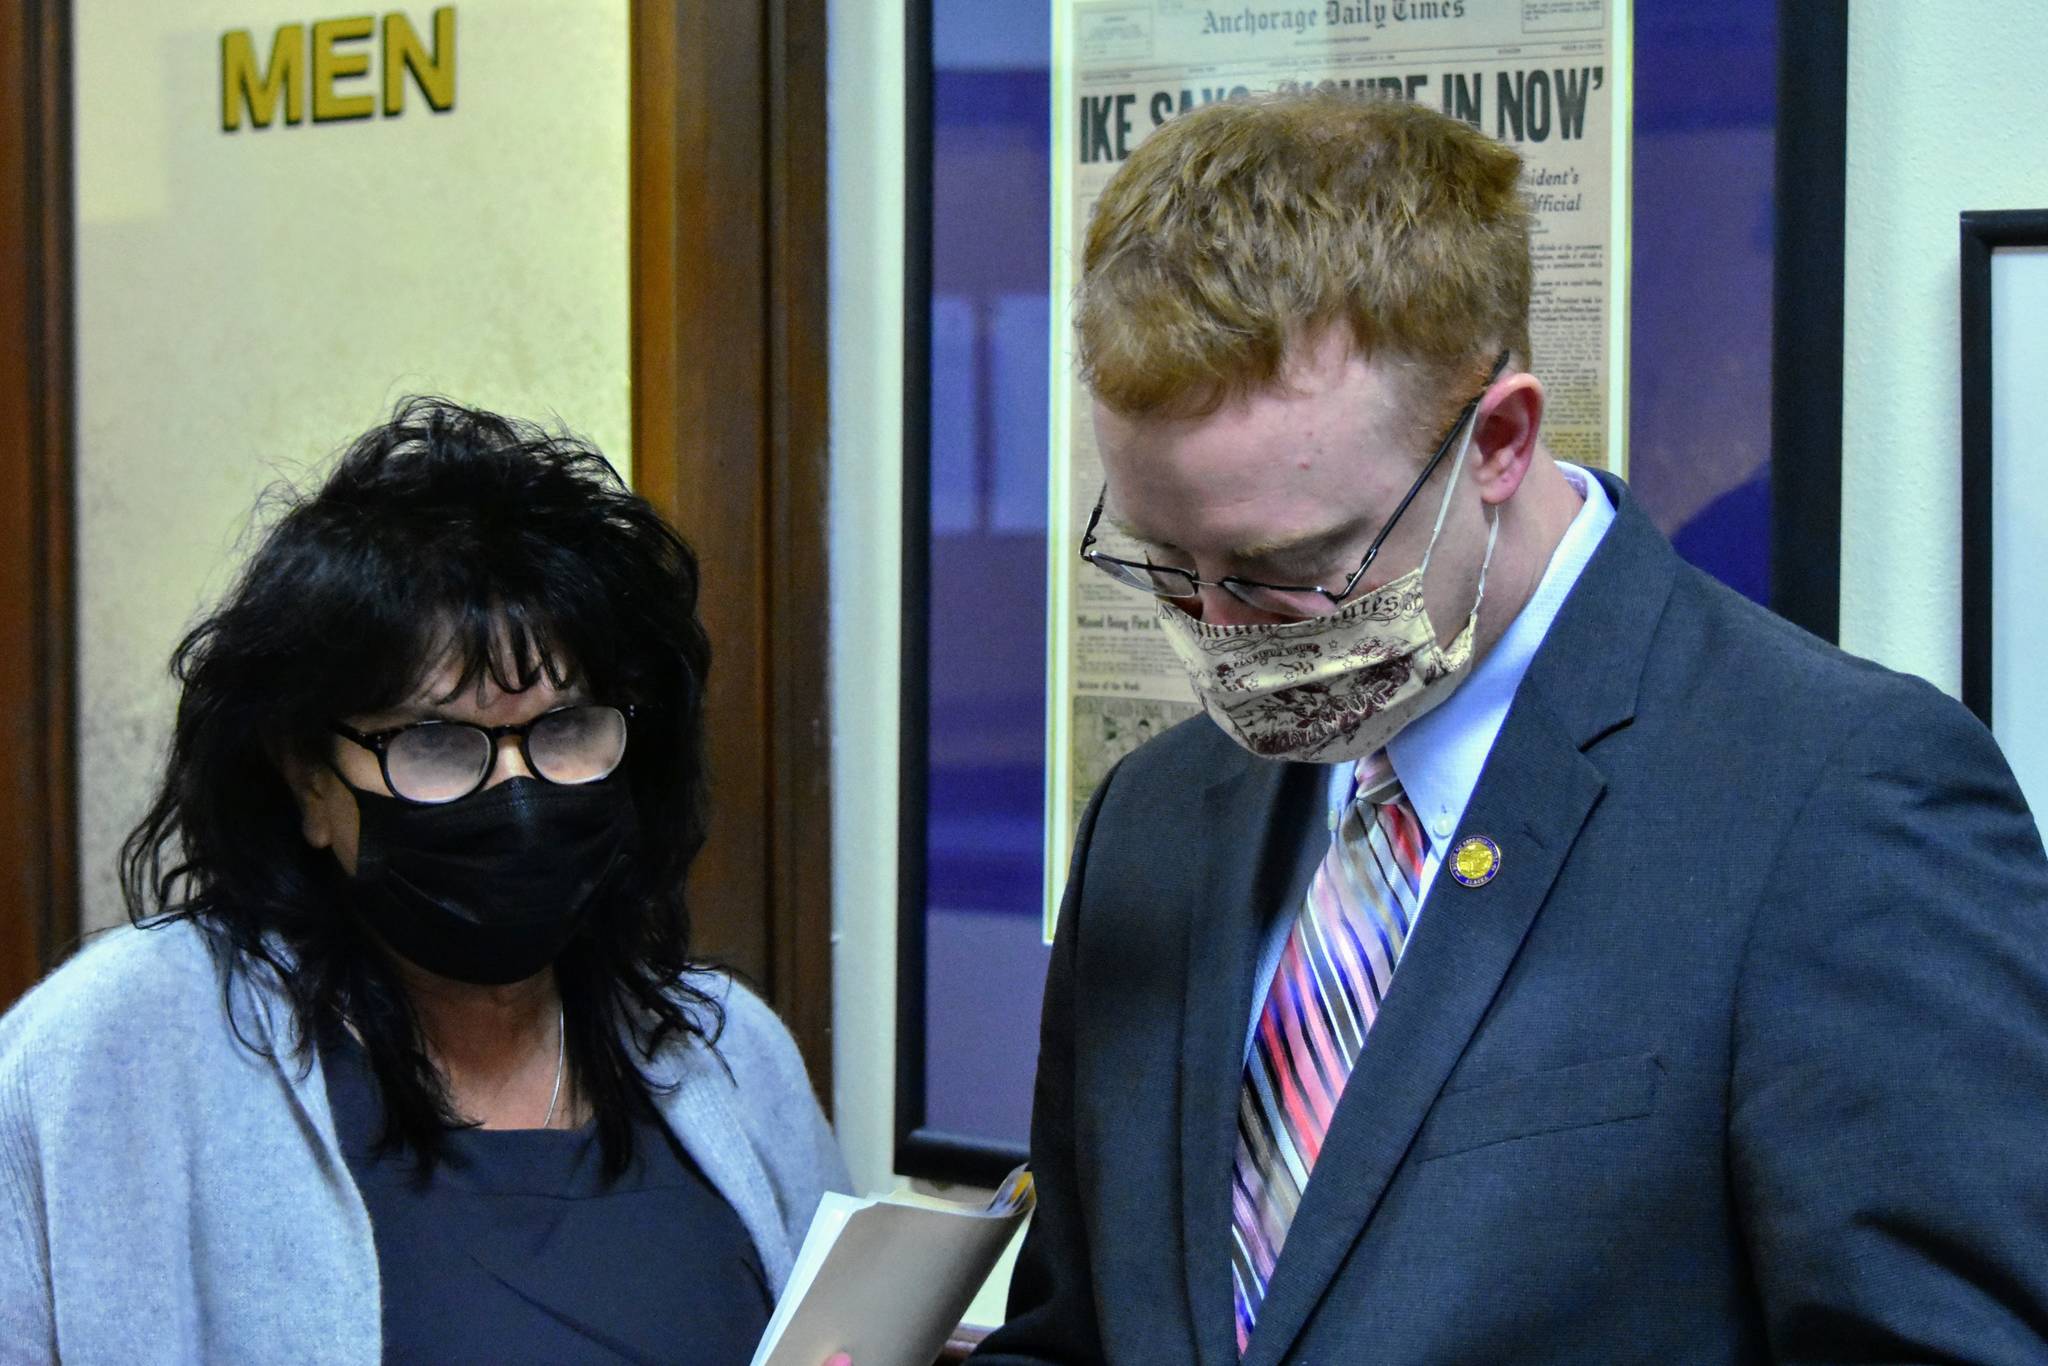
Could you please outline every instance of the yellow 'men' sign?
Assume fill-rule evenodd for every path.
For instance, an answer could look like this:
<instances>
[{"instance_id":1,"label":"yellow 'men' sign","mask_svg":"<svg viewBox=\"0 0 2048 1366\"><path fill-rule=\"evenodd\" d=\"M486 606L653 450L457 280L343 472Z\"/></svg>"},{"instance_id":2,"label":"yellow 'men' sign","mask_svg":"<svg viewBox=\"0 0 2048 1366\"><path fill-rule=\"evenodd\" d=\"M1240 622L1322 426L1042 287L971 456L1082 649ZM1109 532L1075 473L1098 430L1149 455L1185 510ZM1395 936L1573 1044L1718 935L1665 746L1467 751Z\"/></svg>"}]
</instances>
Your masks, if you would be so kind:
<instances>
[{"instance_id":1,"label":"yellow 'men' sign","mask_svg":"<svg viewBox=\"0 0 2048 1366\"><path fill-rule=\"evenodd\" d=\"M277 117L281 97L285 124L296 125L304 121L310 84L312 121L325 122L371 118L379 103L372 91L352 89L342 84L369 75L372 62L371 40L380 27L373 15L280 25L274 36L267 64L258 63L255 44L248 29L225 32L221 45L222 130L239 131L246 113L252 127L269 127ZM453 109L456 90L455 6L447 4L432 12L433 43L431 51L405 14L393 12L381 18L381 82L383 117L402 114L408 72L435 113Z\"/></svg>"}]
</instances>

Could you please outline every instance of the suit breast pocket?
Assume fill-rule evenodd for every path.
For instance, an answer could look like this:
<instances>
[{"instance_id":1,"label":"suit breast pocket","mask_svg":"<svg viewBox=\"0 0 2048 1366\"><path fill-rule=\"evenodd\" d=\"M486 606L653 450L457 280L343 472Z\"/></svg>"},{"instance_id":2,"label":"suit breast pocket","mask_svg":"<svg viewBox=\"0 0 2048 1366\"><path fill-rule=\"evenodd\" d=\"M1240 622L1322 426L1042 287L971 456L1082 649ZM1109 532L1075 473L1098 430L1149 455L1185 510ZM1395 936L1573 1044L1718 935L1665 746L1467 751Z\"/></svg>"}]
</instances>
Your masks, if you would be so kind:
<instances>
[{"instance_id":1,"label":"suit breast pocket","mask_svg":"<svg viewBox=\"0 0 2048 1366\"><path fill-rule=\"evenodd\" d=\"M1499 1143L1561 1131L1596 1126L1649 1115L1654 1109L1665 1066L1656 1054L1604 1059L1445 1093L1439 1099L1419 1139L1419 1158L1425 1161Z\"/></svg>"}]
</instances>

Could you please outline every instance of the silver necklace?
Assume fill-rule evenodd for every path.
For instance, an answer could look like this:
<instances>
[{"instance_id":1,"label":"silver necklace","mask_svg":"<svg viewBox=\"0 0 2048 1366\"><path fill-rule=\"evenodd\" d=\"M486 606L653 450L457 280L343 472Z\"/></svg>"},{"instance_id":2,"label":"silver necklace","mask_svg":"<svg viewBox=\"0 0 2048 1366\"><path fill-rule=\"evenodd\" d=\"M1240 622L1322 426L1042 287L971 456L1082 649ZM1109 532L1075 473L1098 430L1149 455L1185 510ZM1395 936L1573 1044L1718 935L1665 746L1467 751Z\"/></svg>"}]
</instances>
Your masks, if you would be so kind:
<instances>
[{"instance_id":1,"label":"silver necklace","mask_svg":"<svg viewBox=\"0 0 2048 1366\"><path fill-rule=\"evenodd\" d=\"M550 1127L559 1099L564 1075L565 1061L565 1018L561 1004L558 1001L558 1052L553 1087L548 1108L540 1127L545 1129Z\"/></svg>"}]
</instances>

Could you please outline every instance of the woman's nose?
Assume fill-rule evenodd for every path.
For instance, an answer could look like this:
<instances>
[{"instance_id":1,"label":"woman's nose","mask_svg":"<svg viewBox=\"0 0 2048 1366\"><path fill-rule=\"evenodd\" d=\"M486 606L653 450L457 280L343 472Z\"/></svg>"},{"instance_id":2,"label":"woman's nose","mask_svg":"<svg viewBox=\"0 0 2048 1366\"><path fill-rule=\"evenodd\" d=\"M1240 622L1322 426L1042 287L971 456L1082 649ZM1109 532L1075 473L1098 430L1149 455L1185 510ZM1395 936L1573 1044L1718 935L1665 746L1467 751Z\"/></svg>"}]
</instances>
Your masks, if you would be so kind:
<instances>
[{"instance_id":1,"label":"woman's nose","mask_svg":"<svg viewBox=\"0 0 2048 1366\"><path fill-rule=\"evenodd\" d=\"M492 770L487 776L484 786L489 788L515 777L536 777L527 764L519 737L510 735L498 737Z\"/></svg>"}]
</instances>

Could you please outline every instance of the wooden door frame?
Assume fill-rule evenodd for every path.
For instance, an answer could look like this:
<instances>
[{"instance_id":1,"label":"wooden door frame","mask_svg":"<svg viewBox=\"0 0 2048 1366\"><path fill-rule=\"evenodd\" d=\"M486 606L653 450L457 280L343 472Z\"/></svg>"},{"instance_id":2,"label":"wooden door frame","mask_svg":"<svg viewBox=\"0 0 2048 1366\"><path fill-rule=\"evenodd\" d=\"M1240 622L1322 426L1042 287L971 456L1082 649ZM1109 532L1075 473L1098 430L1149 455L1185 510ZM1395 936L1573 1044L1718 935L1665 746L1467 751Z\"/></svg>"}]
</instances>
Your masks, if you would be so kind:
<instances>
[{"instance_id":1,"label":"wooden door frame","mask_svg":"<svg viewBox=\"0 0 2048 1366\"><path fill-rule=\"evenodd\" d=\"M0 1009L4 1009L76 942L79 924L76 869L75 726L74 480L70 8L68 0L21 0L0 10L0 164Z\"/></svg>"},{"instance_id":2,"label":"wooden door frame","mask_svg":"<svg viewBox=\"0 0 2048 1366\"><path fill-rule=\"evenodd\" d=\"M702 951L755 982L793 1030L822 1097L831 1097L831 885L827 585L826 0L776 0L730 5L634 0L631 11L631 115L632 437L635 484L690 540L702 564L702 611L715 651L706 712L713 829L690 886L695 938Z\"/></svg>"}]
</instances>

